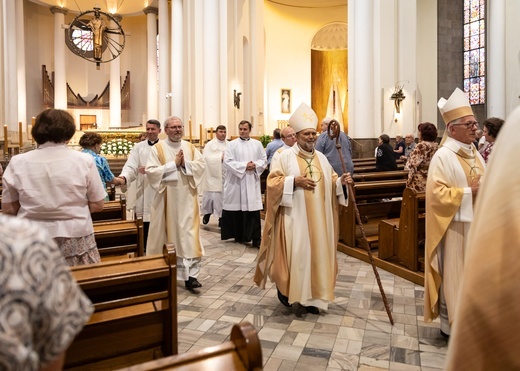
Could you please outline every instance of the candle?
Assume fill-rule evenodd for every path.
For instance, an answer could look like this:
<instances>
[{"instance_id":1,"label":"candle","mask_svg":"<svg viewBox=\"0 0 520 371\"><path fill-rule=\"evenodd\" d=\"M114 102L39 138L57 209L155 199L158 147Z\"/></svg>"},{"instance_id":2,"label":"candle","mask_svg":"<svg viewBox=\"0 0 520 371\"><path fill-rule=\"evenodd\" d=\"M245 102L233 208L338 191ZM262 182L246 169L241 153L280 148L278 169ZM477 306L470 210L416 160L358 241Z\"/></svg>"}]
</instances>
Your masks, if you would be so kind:
<instances>
[{"instance_id":1,"label":"candle","mask_svg":"<svg viewBox=\"0 0 520 371\"><path fill-rule=\"evenodd\" d=\"M31 137L31 141L34 146L35 142L33 135L32 137L32 129L34 127L35 123L35 117L32 117L31 122L31 129L29 130L28 131L28 136L30 132Z\"/></svg>"},{"instance_id":2,"label":"candle","mask_svg":"<svg viewBox=\"0 0 520 371\"><path fill-rule=\"evenodd\" d=\"M203 142L203 128L201 123L200 126L200 136L199 145L202 146Z\"/></svg>"},{"instance_id":3,"label":"candle","mask_svg":"<svg viewBox=\"0 0 520 371\"><path fill-rule=\"evenodd\" d=\"M7 158L8 152L8 130L7 125L4 125L4 154Z\"/></svg>"},{"instance_id":4,"label":"candle","mask_svg":"<svg viewBox=\"0 0 520 371\"><path fill-rule=\"evenodd\" d=\"M18 123L19 141L19 146L20 154L22 149L23 143L23 135L22 126L22 122L20 122Z\"/></svg>"},{"instance_id":5,"label":"candle","mask_svg":"<svg viewBox=\"0 0 520 371\"><path fill-rule=\"evenodd\" d=\"M210 127L210 140L213 139L213 127Z\"/></svg>"},{"instance_id":6,"label":"candle","mask_svg":"<svg viewBox=\"0 0 520 371\"><path fill-rule=\"evenodd\" d=\"M190 114L189 123L189 140L191 144L192 141L192 123L191 116Z\"/></svg>"}]
</instances>

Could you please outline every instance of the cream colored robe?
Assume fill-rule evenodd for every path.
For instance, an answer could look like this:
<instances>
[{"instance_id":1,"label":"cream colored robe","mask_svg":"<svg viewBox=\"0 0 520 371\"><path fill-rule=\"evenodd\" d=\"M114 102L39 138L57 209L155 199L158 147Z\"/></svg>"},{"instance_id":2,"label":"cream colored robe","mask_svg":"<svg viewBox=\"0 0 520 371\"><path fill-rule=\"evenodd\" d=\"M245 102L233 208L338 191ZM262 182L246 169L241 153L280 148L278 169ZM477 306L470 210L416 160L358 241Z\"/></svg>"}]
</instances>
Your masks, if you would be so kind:
<instances>
[{"instance_id":1,"label":"cream colored robe","mask_svg":"<svg viewBox=\"0 0 520 371\"><path fill-rule=\"evenodd\" d=\"M197 187L201 182L205 166L201 153L190 142L182 141L177 144L166 139L159 142L151 150L146 169L149 182L156 192L152 205L150 227L147 248L147 255L161 254L163 244L167 242L174 243L178 257L187 259L192 258L200 258L204 252L199 232L200 222ZM171 166L171 162L175 163L175 157L179 150L179 144L184 153L185 169ZM160 160L157 146L161 146L164 151L165 158L167 165L163 165Z\"/></svg>"},{"instance_id":2,"label":"cream colored robe","mask_svg":"<svg viewBox=\"0 0 520 371\"><path fill-rule=\"evenodd\" d=\"M493 150L493 155L487 165L486 178L479 191L475 209L475 216L468 238L462 285L447 356L446 370L469 370L473 371L496 370L520 370L520 295L518 287L520 280L520 176L518 170L518 150L520 146L520 108L517 108L506 121L499 134Z\"/></svg>"},{"instance_id":3,"label":"cream colored robe","mask_svg":"<svg viewBox=\"0 0 520 371\"><path fill-rule=\"evenodd\" d=\"M464 245L473 217L473 199L468 179L470 168L466 163L475 164L478 174L483 174L485 170L485 162L472 145L465 145L451 138L447 138L446 142L435 154L430 164L426 188L426 236L424 318L426 322L430 322L439 315L439 296L442 283L448 312L449 322L451 324L455 311L464 261ZM472 149L474 158L462 160L458 153L463 154L463 147Z\"/></svg>"},{"instance_id":4,"label":"cream colored robe","mask_svg":"<svg viewBox=\"0 0 520 371\"><path fill-rule=\"evenodd\" d=\"M260 288L265 288L267 276L274 282L282 293L288 297L290 303L297 302L307 306L312 305L324 310L328 309L328 302L334 300L334 290L337 273L336 248L338 237L338 198L344 203L343 191L340 181L325 156L316 150L311 164L322 172L322 177L314 191L305 190L299 187L294 188L294 177L306 172L307 162L298 156L299 146L295 146L282 152L272 168L267 180L267 189L266 218L254 281Z\"/></svg>"},{"instance_id":5,"label":"cream colored robe","mask_svg":"<svg viewBox=\"0 0 520 371\"><path fill-rule=\"evenodd\" d=\"M203 214L212 214L213 212L220 217L222 213L222 198L223 178L225 175L223 172L224 168L222 164L223 156L228 140L220 141L216 138L214 138L206 144L203 151L203 158L206 164L205 175L200 188L203 192L202 206L201 206Z\"/></svg>"}]
</instances>

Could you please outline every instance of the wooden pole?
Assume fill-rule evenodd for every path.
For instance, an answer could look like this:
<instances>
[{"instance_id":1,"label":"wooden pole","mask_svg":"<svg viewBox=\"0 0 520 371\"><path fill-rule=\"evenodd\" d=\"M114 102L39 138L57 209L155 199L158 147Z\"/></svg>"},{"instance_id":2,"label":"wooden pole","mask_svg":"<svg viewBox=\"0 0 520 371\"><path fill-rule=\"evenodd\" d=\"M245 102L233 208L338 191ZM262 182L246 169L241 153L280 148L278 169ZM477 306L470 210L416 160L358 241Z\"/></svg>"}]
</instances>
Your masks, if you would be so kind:
<instances>
[{"instance_id":1,"label":"wooden pole","mask_svg":"<svg viewBox=\"0 0 520 371\"><path fill-rule=\"evenodd\" d=\"M200 126L200 136L199 145L202 146L203 144L203 128L201 123Z\"/></svg>"},{"instance_id":2,"label":"wooden pole","mask_svg":"<svg viewBox=\"0 0 520 371\"><path fill-rule=\"evenodd\" d=\"M213 127L211 127L210 130L210 140L213 139L213 133L214 135Z\"/></svg>"},{"instance_id":3,"label":"wooden pole","mask_svg":"<svg viewBox=\"0 0 520 371\"><path fill-rule=\"evenodd\" d=\"M23 140L22 122L19 122L18 125L19 143L19 152L20 154L22 150Z\"/></svg>"},{"instance_id":4,"label":"wooden pole","mask_svg":"<svg viewBox=\"0 0 520 371\"><path fill-rule=\"evenodd\" d=\"M189 140L191 144L192 142L192 123L191 116L190 114L189 123Z\"/></svg>"},{"instance_id":5,"label":"wooden pole","mask_svg":"<svg viewBox=\"0 0 520 371\"><path fill-rule=\"evenodd\" d=\"M8 155L8 129L7 125L4 125L4 154L6 158Z\"/></svg>"}]
</instances>

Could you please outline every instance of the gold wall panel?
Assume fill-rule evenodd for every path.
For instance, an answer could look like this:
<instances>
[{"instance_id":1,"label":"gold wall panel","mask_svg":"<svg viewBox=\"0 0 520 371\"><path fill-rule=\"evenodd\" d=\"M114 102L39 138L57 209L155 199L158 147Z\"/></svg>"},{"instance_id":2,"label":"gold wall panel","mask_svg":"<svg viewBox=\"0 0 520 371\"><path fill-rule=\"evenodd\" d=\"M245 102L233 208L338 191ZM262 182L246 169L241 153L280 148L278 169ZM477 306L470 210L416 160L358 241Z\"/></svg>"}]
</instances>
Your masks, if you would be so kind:
<instances>
[{"instance_id":1,"label":"gold wall panel","mask_svg":"<svg viewBox=\"0 0 520 371\"><path fill-rule=\"evenodd\" d=\"M336 80L340 97L341 105L343 116L344 131L348 133L348 99L347 95L348 77L347 63L348 55L346 48L345 50L326 51L318 50L311 50L311 104L318 117L319 122L317 130L321 132L321 121L326 115L329 96L331 87L334 79Z\"/></svg>"}]
</instances>

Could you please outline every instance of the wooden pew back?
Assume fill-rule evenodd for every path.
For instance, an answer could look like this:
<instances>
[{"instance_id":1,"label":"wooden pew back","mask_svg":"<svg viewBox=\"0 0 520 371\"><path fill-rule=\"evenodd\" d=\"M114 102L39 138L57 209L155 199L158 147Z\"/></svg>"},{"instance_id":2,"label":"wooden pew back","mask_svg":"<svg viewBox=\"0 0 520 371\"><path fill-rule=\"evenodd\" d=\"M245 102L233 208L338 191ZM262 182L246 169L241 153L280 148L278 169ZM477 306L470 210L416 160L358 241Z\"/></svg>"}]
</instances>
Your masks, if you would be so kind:
<instances>
[{"instance_id":1,"label":"wooden pew back","mask_svg":"<svg viewBox=\"0 0 520 371\"><path fill-rule=\"evenodd\" d=\"M373 181L383 180L402 179L408 179L408 170L398 170L396 171L386 171L378 172L354 173L351 178L356 182Z\"/></svg>"},{"instance_id":2,"label":"wooden pew back","mask_svg":"<svg viewBox=\"0 0 520 371\"><path fill-rule=\"evenodd\" d=\"M210 347L201 350L164 358L131 367L123 370L130 371L175 370L193 370L191 371L222 370L230 371L239 370L262 370L262 352L260 342L257 334L253 326L249 322L244 322L239 324L235 324L232 329L229 341L223 344Z\"/></svg>"},{"instance_id":3,"label":"wooden pew back","mask_svg":"<svg viewBox=\"0 0 520 371\"><path fill-rule=\"evenodd\" d=\"M127 220L126 199L125 195L120 195L119 200L113 201L109 201L105 202L104 207L102 211L98 212L91 213L92 218L93 222L97 222L116 221Z\"/></svg>"},{"instance_id":4,"label":"wooden pew back","mask_svg":"<svg viewBox=\"0 0 520 371\"><path fill-rule=\"evenodd\" d=\"M164 246L163 255L159 255L90 265L72 267L71 271L80 286L93 303L96 310L87 324L73 342L67 351L65 365L66 369L113 369L152 360L158 357L177 354L177 317L176 254L173 245Z\"/></svg>"},{"instance_id":5,"label":"wooden pew back","mask_svg":"<svg viewBox=\"0 0 520 371\"><path fill-rule=\"evenodd\" d=\"M135 220L128 220L104 222L98 222L94 223L94 233L97 246L101 257L133 253L137 256L144 256L144 234L142 217Z\"/></svg>"},{"instance_id":6,"label":"wooden pew back","mask_svg":"<svg viewBox=\"0 0 520 371\"><path fill-rule=\"evenodd\" d=\"M397 255L404 265L411 270L418 271L418 262L419 258L418 249L419 241L425 238L425 192L416 193L413 189L406 188L403 194L403 198L399 226L399 241Z\"/></svg>"}]
</instances>

